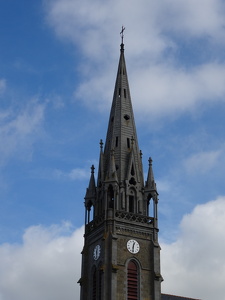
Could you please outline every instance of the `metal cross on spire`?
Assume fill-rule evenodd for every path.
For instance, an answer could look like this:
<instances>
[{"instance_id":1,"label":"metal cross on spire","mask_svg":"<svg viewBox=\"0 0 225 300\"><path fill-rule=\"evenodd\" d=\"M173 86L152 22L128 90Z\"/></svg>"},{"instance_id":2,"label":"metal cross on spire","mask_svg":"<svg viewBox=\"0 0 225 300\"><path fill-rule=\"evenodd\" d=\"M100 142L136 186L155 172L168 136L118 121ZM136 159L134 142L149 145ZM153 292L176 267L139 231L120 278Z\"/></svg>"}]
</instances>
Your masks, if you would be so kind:
<instances>
[{"instance_id":1,"label":"metal cross on spire","mask_svg":"<svg viewBox=\"0 0 225 300\"><path fill-rule=\"evenodd\" d=\"M123 44L124 34L125 27L123 26L122 25L122 29L120 33L122 41L121 44Z\"/></svg>"}]
</instances>

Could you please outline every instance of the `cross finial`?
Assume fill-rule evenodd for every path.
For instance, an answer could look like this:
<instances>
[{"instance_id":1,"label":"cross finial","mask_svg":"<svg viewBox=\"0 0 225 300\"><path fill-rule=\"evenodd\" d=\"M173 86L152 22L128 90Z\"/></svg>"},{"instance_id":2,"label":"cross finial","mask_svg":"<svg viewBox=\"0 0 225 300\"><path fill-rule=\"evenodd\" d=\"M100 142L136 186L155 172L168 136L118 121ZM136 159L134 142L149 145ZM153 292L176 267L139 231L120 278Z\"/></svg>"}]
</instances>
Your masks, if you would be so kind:
<instances>
[{"instance_id":1,"label":"cross finial","mask_svg":"<svg viewBox=\"0 0 225 300\"><path fill-rule=\"evenodd\" d=\"M93 164L91 167L91 173L94 174L94 172L95 168Z\"/></svg>"},{"instance_id":2,"label":"cross finial","mask_svg":"<svg viewBox=\"0 0 225 300\"><path fill-rule=\"evenodd\" d=\"M100 143L100 148L102 152L103 146L103 142L101 138L99 145Z\"/></svg>"},{"instance_id":3,"label":"cross finial","mask_svg":"<svg viewBox=\"0 0 225 300\"><path fill-rule=\"evenodd\" d=\"M151 157L149 157L148 163L149 161L149 166L152 166L152 163L153 161Z\"/></svg>"},{"instance_id":4,"label":"cross finial","mask_svg":"<svg viewBox=\"0 0 225 300\"><path fill-rule=\"evenodd\" d=\"M120 33L121 37L121 44L123 44L124 34L125 27L123 26L122 25L122 29Z\"/></svg>"}]
</instances>

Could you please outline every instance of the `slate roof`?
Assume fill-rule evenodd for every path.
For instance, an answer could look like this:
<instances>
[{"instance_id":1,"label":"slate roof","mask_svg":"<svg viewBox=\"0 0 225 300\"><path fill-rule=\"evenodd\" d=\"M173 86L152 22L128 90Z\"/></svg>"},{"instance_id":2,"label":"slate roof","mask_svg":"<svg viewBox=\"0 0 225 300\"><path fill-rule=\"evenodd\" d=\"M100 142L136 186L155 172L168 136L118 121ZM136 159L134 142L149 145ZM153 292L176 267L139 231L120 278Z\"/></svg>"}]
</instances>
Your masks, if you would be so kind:
<instances>
[{"instance_id":1,"label":"slate roof","mask_svg":"<svg viewBox=\"0 0 225 300\"><path fill-rule=\"evenodd\" d=\"M201 299L196 299L184 297L172 295L165 294L161 294L161 300L199 300Z\"/></svg>"}]
</instances>

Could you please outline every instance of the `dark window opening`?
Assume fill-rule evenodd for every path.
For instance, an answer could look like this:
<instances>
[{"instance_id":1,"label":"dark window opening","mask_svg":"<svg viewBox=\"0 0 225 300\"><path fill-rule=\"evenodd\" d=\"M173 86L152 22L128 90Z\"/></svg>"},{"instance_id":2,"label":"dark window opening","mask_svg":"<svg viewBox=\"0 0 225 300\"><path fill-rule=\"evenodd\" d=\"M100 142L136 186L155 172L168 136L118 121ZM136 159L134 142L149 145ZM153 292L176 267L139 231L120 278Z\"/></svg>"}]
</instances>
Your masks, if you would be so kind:
<instances>
[{"instance_id":1,"label":"dark window opening","mask_svg":"<svg viewBox=\"0 0 225 300\"><path fill-rule=\"evenodd\" d=\"M108 197L109 208L113 208L114 206L114 193L112 185L110 185L108 189L107 195Z\"/></svg>"},{"instance_id":2,"label":"dark window opening","mask_svg":"<svg viewBox=\"0 0 225 300\"><path fill-rule=\"evenodd\" d=\"M133 177L135 174L134 167L132 163L131 174Z\"/></svg>"},{"instance_id":3,"label":"dark window opening","mask_svg":"<svg viewBox=\"0 0 225 300\"><path fill-rule=\"evenodd\" d=\"M131 185L136 185L136 181L135 181L134 177L130 177L132 178L129 180L129 182Z\"/></svg>"},{"instance_id":4,"label":"dark window opening","mask_svg":"<svg viewBox=\"0 0 225 300\"><path fill-rule=\"evenodd\" d=\"M102 298L102 282L103 272L101 269L99 272L99 300L103 299Z\"/></svg>"},{"instance_id":5,"label":"dark window opening","mask_svg":"<svg viewBox=\"0 0 225 300\"><path fill-rule=\"evenodd\" d=\"M97 280L96 275L96 268L93 273L92 282L93 280L92 293L92 300L97 300L97 289L96 286L97 282L96 278Z\"/></svg>"},{"instance_id":6,"label":"dark window opening","mask_svg":"<svg viewBox=\"0 0 225 300\"><path fill-rule=\"evenodd\" d=\"M127 148L130 148L130 140L131 139L127 138Z\"/></svg>"},{"instance_id":7,"label":"dark window opening","mask_svg":"<svg viewBox=\"0 0 225 300\"><path fill-rule=\"evenodd\" d=\"M134 196L129 196L129 212L133 213L134 211Z\"/></svg>"},{"instance_id":8,"label":"dark window opening","mask_svg":"<svg viewBox=\"0 0 225 300\"><path fill-rule=\"evenodd\" d=\"M116 147L118 147L118 135L116 138Z\"/></svg>"},{"instance_id":9,"label":"dark window opening","mask_svg":"<svg viewBox=\"0 0 225 300\"><path fill-rule=\"evenodd\" d=\"M137 267L135 263L136 262L130 261L128 265L127 276L127 300L137 300L138 298L138 272Z\"/></svg>"},{"instance_id":10,"label":"dark window opening","mask_svg":"<svg viewBox=\"0 0 225 300\"><path fill-rule=\"evenodd\" d=\"M125 116L124 114L124 118L127 122L130 118L130 116L126 114Z\"/></svg>"},{"instance_id":11,"label":"dark window opening","mask_svg":"<svg viewBox=\"0 0 225 300\"><path fill-rule=\"evenodd\" d=\"M126 98L126 89L124 89L124 98Z\"/></svg>"}]
</instances>

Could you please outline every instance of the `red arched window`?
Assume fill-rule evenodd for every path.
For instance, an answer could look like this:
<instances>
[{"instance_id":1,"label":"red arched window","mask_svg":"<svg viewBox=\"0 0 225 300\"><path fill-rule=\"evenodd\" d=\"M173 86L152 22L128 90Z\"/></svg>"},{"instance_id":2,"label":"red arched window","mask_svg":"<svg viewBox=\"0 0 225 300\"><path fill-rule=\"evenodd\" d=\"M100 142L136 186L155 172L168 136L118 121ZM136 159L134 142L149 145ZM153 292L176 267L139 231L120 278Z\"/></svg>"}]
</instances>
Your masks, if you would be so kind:
<instances>
[{"instance_id":1,"label":"red arched window","mask_svg":"<svg viewBox=\"0 0 225 300\"><path fill-rule=\"evenodd\" d=\"M138 300L138 269L136 264L134 261L130 261L128 265L127 272L127 300Z\"/></svg>"}]
</instances>

